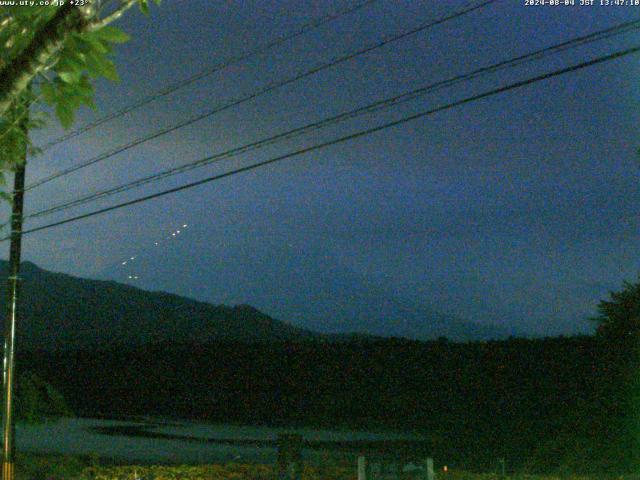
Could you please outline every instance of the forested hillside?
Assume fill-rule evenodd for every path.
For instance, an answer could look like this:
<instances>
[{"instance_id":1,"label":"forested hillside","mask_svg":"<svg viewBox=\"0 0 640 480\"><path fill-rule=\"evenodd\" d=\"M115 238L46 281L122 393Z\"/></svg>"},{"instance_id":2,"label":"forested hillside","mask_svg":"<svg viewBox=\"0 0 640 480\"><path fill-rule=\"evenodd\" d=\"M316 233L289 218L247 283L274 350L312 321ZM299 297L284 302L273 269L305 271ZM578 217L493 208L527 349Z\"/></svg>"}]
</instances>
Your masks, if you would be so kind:
<instances>
[{"instance_id":1,"label":"forested hillside","mask_svg":"<svg viewBox=\"0 0 640 480\"><path fill-rule=\"evenodd\" d=\"M57 353L31 353L21 355L19 368L33 369L61 390L78 415L158 415L250 424L335 426L424 432L436 456L465 466L482 469L494 464L496 457L506 457L512 467L551 471L567 465L574 471L627 469L632 465L630 427L629 356L594 337L579 337L456 344L445 341L424 343L399 340L359 341L338 344L310 342L261 343L161 344L126 350L118 349Z\"/></svg>"}]
</instances>

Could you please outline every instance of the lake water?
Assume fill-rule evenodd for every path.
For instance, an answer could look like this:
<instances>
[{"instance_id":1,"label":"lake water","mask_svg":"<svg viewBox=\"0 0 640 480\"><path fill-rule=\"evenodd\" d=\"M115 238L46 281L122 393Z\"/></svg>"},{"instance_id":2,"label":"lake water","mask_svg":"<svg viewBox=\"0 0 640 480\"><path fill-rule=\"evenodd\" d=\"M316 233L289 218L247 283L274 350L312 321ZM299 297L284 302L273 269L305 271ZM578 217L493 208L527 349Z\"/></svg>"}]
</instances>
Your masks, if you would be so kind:
<instances>
[{"instance_id":1,"label":"lake water","mask_svg":"<svg viewBox=\"0 0 640 480\"><path fill-rule=\"evenodd\" d=\"M214 463L235 461L242 462L273 463L276 459L276 450L272 444L280 433L300 433L307 441L320 442L371 441L390 440L419 440L417 436L388 433L376 433L357 431L339 431L304 429L280 429L276 428L197 423L185 421L168 421L155 419L127 421L79 418L63 418L57 421L40 425L16 425L16 445L18 450L23 452L86 455L92 454L118 461L152 463Z\"/></svg>"}]
</instances>

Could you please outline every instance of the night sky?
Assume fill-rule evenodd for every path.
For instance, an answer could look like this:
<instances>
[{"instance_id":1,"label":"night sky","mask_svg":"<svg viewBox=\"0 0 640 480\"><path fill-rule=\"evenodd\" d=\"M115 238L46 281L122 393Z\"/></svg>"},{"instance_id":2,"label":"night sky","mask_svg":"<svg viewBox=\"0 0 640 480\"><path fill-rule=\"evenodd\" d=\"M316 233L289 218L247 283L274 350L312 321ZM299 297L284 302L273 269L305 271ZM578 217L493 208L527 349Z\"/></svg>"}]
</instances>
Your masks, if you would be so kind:
<instances>
[{"instance_id":1,"label":"night sky","mask_svg":"<svg viewBox=\"0 0 640 480\"><path fill-rule=\"evenodd\" d=\"M592 331L586 318L595 314L597 302L638 274L639 137L640 55L633 55L462 106L380 132L138 205L26 236L23 258L51 270L94 279L111 279L150 290L162 290L214 303L253 305L273 317L321 331L367 330L367 322L389 325L385 333L394 334L405 312L444 312L472 322L498 325L516 334L551 335ZM371 52L28 192L25 210L32 211L260 139L424 85L626 21L640 18L640 7L614 6L569 7L524 6L524 0L505 0ZM118 24L133 38L116 50L121 83L97 82L97 111L81 110L77 127L203 69L296 30L312 19L356 4L352 1L254 1L166 0L147 17L135 11ZM216 73L140 109L57 146L29 161L28 183L306 69L464 7L469 1L379 1L262 54ZM434 93L387 111L379 112L27 224L33 227L230 170L607 53L640 44L640 34L630 33ZM55 125L32 135L38 145L64 133Z\"/></svg>"}]
</instances>

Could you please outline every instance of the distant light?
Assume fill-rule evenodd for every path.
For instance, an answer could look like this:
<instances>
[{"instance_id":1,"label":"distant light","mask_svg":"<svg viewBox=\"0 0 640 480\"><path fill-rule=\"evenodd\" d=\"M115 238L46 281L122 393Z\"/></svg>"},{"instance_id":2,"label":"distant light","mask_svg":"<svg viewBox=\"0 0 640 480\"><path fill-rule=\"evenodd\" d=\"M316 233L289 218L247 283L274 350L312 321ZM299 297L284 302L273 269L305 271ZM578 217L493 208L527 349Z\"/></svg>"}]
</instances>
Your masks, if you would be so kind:
<instances>
[{"instance_id":1,"label":"distant light","mask_svg":"<svg viewBox=\"0 0 640 480\"><path fill-rule=\"evenodd\" d=\"M128 279L132 279L132 276L130 275L129 274Z\"/></svg>"},{"instance_id":2,"label":"distant light","mask_svg":"<svg viewBox=\"0 0 640 480\"><path fill-rule=\"evenodd\" d=\"M448 468L446 464L443 468L443 471L446 472L448 471Z\"/></svg>"},{"instance_id":3,"label":"distant light","mask_svg":"<svg viewBox=\"0 0 640 480\"><path fill-rule=\"evenodd\" d=\"M129 258L131 259L129 260L134 260L135 258L135 256L133 256Z\"/></svg>"},{"instance_id":4,"label":"distant light","mask_svg":"<svg viewBox=\"0 0 640 480\"><path fill-rule=\"evenodd\" d=\"M177 233L172 233L172 236L175 236L176 234Z\"/></svg>"},{"instance_id":5,"label":"distant light","mask_svg":"<svg viewBox=\"0 0 640 480\"><path fill-rule=\"evenodd\" d=\"M122 264L122 265L126 265L127 263L127 261L123 261Z\"/></svg>"},{"instance_id":6,"label":"distant light","mask_svg":"<svg viewBox=\"0 0 640 480\"><path fill-rule=\"evenodd\" d=\"M183 224L182 227L185 228L187 227L187 224Z\"/></svg>"},{"instance_id":7,"label":"distant light","mask_svg":"<svg viewBox=\"0 0 640 480\"><path fill-rule=\"evenodd\" d=\"M155 242L155 245L157 246L160 244L157 242Z\"/></svg>"},{"instance_id":8,"label":"distant light","mask_svg":"<svg viewBox=\"0 0 640 480\"><path fill-rule=\"evenodd\" d=\"M179 234L180 234L180 230L177 230L176 233Z\"/></svg>"}]
</instances>

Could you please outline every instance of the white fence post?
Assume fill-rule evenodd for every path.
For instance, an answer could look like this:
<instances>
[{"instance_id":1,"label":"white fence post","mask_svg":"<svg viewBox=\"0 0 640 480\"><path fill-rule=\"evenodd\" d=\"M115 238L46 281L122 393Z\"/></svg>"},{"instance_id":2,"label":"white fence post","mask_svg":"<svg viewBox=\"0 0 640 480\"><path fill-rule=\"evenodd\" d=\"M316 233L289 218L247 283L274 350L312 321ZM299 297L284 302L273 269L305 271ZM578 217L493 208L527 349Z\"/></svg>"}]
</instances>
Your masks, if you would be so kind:
<instances>
[{"instance_id":1,"label":"white fence post","mask_svg":"<svg viewBox=\"0 0 640 480\"><path fill-rule=\"evenodd\" d=\"M366 457L364 456L359 456L357 460L357 480L367 480L366 469Z\"/></svg>"},{"instance_id":2,"label":"white fence post","mask_svg":"<svg viewBox=\"0 0 640 480\"><path fill-rule=\"evenodd\" d=\"M434 464L433 460L434 459L430 457L426 459L426 466L425 464L426 470L426 480L435 480Z\"/></svg>"}]
</instances>

